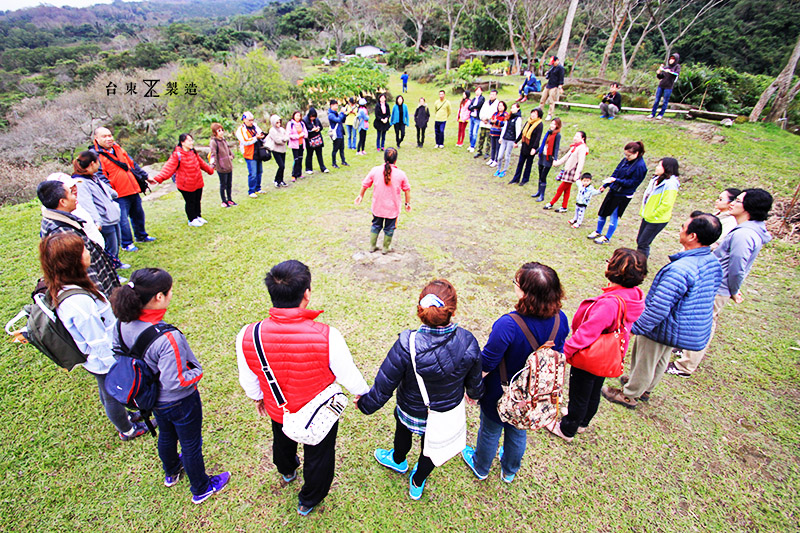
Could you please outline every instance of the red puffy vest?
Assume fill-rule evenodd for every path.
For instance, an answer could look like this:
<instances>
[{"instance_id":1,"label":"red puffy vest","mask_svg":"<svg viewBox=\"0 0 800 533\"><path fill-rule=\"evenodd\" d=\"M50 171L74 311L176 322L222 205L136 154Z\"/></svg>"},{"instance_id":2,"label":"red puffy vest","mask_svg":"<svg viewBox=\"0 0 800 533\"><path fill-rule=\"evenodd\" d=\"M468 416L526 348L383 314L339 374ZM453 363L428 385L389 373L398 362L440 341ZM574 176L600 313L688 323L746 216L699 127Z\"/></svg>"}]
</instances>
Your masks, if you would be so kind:
<instances>
[{"instance_id":1,"label":"red puffy vest","mask_svg":"<svg viewBox=\"0 0 800 533\"><path fill-rule=\"evenodd\" d=\"M329 367L329 326L313 320L323 312L297 308L270 308L269 318L261 322L261 340L268 363L287 401L286 408L291 412L297 411L324 389L335 381L335 377ZM283 411L277 404L264 376L253 340L254 323L247 326L242 343L243 352L248 366L258 377L264 399L264 404L271 418L279 423L283 423Z\"/></svg>"}]
</instances>

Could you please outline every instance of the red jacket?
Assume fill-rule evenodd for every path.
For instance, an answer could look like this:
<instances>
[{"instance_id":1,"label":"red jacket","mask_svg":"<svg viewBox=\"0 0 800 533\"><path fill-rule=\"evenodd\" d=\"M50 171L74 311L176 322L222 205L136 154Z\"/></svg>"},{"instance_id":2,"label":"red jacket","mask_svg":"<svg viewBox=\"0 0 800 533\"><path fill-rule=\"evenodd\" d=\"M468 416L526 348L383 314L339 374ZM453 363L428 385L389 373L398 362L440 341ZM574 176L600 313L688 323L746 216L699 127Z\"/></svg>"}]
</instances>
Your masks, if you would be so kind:
<instances>
[{"instance_id":1,"label":"red jacket","mask_svg":"<svg viewBox=\"0 0 800 533\"><path fill-rule=\"evenodd\" d=\"M632 324L637 320L644 310L644 295L640 287L628 288L617 286L603 288L603 295L582 301L574 315L572 323L572 336L565 342L564 353L568 362L577 351L589 346L597 340L603 332L608 331L615 323L619 306L618 301L613 295L619 296L625 301L626 312L623 318L625 351L627 351Z\"/></svg>"},{"instance_id":2,"label":"red jacket","mask_svg":"<svg viewBox=\"0 0 800 533\"><path fill-rule=\"evenodd\" d=\"M110 161L105 154L107 153L117 160L127 165L131 170L136 165L127 153L120 145L116 143L108 150L101 148L95 141L94 149L98 154L102 172L104 173L112 187L117 193L120 198L140 193L141 190L136 179L130 170L126 171L121 168L116 164Z\"/></svg>"},{"instance_id":3,"label":"red jacket","mask_svg":"<svg viewBox=\"0 0 800 533\"><path fill-rule=\"evenodd\" d=\"M335 381L335 377L329 366L329 326L313 321L323 311L315 311L302 308L271 308L269 318L261 322L260 336L264 352L270 367L287 401L286 409L291 412L296 412L323 390ZM278 423L283 423L283 409L279 408L264 375L253 341L254 323L247 326L242 343L243 352L248 366L257 376L264 396L264 404L271 418Z\"/></svg>"},{"instance_id":4,"label":"red jacket","mask_svg":"<svg viewBox=\"0 0 800 533\"><path fill-rule=\"evenodd\" d=\"M167 162L159 173L154 179L160 183L170 178L175 174L177 188L182 191L191 192L203 188L204 184L201 169L210 175L214 172L213 168L206 163L195 151L187 151L178 146L173 152Z\"/></svg>"}]
</instances>

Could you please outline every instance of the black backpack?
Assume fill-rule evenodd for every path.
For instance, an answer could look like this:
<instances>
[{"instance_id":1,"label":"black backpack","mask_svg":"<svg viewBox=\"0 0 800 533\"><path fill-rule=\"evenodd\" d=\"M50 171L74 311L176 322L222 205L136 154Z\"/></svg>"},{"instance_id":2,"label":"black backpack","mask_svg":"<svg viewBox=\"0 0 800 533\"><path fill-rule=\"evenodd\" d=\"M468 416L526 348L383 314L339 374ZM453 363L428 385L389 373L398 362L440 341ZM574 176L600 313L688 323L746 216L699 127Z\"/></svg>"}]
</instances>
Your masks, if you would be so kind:
<instances>
[{"instance_id":1,"label":"black backpack","mask_svg":"<svg viewBox=\"0 0 800 533\"><path fill-rule=\"evenodd\" d=\"M158 399L159 391L159 374L152 371L144 360L144 354L153 342L169 331L180 331L176 327L169 324L156 324L149 327L139 334L131 348L126 345L123 339L121 331L121 322L118 321L116 326L119 345L114 347L114 354L117 359L105 377L105 387L108 394L130 409L139 410L145 423L153 436L156 436L155 428L150 421L150 417Z\"/></svg>"},{"instance_id":2,"label":"black backpack","mask_svg":"<svg viewBox=\"0 0 800 533\"><path fill-rule=\"evenodd\" d=\"M268 161L272 158L272 154L261 139L258 139L254 145L254 159L257 161Z\"/></svg>"}]
</instances>

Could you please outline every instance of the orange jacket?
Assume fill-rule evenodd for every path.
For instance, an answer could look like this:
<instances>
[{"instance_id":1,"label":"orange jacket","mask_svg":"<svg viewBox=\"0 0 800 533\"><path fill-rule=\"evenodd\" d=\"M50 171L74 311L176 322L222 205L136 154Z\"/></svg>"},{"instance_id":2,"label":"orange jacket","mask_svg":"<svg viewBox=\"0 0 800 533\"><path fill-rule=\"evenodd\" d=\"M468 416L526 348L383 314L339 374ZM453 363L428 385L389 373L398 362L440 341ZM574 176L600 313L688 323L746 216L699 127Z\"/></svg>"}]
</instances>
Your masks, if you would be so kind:
<instances>
[{"instance_id":1,"label":"orange jacket","mask_svg":"<svg viewBox=\"0 0 800 533\"><path fill-rule=\"evenodd\" d=\"M210 175L214 172L213 168L206 163L196 152L183 150L181 147L176 147L167 162L159 173L154 179L160 183L170 178L175 174L177 188L182 191L191 192L203 188L204 184L201 169Z\"/></svg>"},{"instance_id":2,"label":"orange jacket","mask_svg":"<svg viewBox=\"0 0 800 533\"><path fill-rule=\"evenodd\" d=\"M120 145L116 143L108 150L101 147L95 142L94 149L98 154L102 172L107 178L112 187L117 193L120 198L131 195L140 193L141 190L135 177L131 171L136 165L127 153ZM106 154L127 165L129 170L124 170L115 163L109 160Z\"/></svg>"}]
</instances>

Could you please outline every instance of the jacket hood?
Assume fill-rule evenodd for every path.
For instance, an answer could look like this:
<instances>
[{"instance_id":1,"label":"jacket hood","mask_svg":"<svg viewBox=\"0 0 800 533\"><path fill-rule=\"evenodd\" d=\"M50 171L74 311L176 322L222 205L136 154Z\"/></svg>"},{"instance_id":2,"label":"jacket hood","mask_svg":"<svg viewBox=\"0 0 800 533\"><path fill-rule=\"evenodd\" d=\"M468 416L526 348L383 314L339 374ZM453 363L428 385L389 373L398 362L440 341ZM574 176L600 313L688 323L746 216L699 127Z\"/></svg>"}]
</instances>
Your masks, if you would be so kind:
<instances>
[{"instance_id":1,"label":"jacket hood","mask_svg":"<svg viewBox=\"0 0 800 533\"><path fill-rule=\"evenodd\" d=\"M270 118L270 123L272 127L276 127L278 122L279 120L280 122L280 118L277 114L273 114Z\"/></svg>"},{"instance_id":2,"label":"jacket hood","mask_svg":"<svg viewBox=\"0 0 800 533\"><path fill-rule=\"evenodd\" d=\"M731 230L731 234L735 231L750 230L761 240L764 245L772 240L772 236L769 234L763 221L754 221L750 220L738 225Z\"/></svg>"},{"instance_id":3,"label":"jacket hood","mask_svg":"<svg viewBox=\"0 0 800 533\"><path fill-rule=\"evenodd\" d=\"M679 53L673 53L668 57L673 58L674 58L676 63L680 63L680 57Z\"/></svg>"},{"instance_id":4,"label":"jacket hood","mask_svg":"<svg viewBox=\"0 0 800 533\"><path fill-rule=\"evenodd\" d=\"M636 287L628 288L623 287L619 288L612 288L613 290L604 290L605 294L609 295L613 294L619 296L625 301L627 318L631 321L635 321L643 312L645 308L645 296L640 287Z\"/></svg>"}]
</instances>

